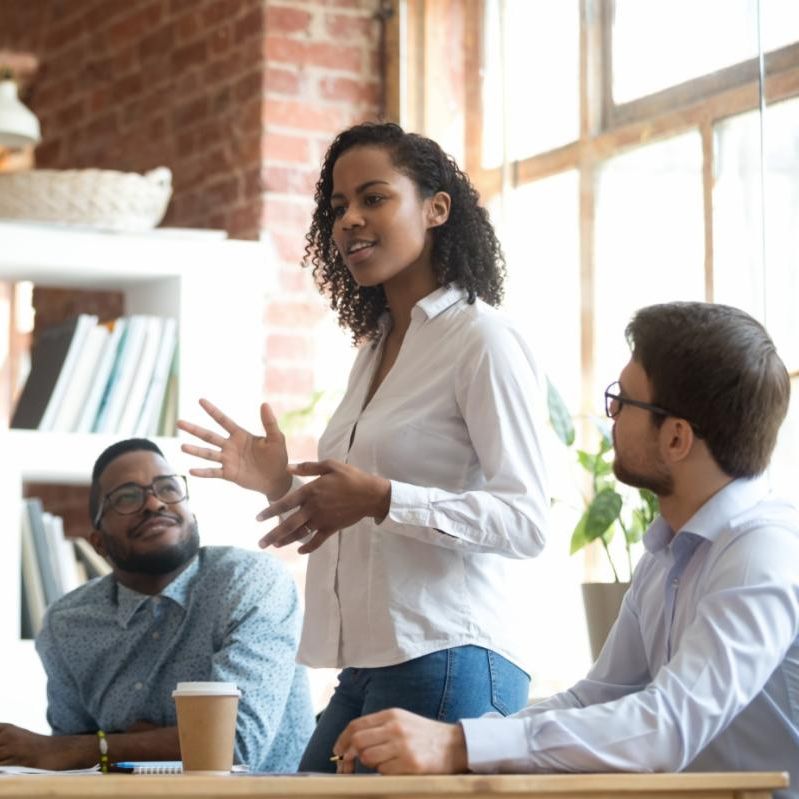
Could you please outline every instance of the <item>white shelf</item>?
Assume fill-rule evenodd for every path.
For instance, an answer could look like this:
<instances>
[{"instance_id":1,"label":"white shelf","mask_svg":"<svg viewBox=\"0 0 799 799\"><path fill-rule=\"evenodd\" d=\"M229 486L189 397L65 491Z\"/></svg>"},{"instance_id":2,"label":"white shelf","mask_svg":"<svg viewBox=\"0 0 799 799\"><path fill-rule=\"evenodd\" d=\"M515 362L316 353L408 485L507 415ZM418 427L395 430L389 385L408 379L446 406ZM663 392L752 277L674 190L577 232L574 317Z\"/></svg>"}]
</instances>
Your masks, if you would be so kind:
<instances>
[{"instance_id":1,"label":"white shelf","mask_svg":"<svg viewBox=\"0 0 799 799\"><path fill-rule=\"evenodd\" d=\"M178 416L207 424L196 399L206 395L239 422L257 430L260 426L258 411L263 382L263 307L275 271L273 251L267 242L228 241L219 231L160 230L145 234L118 234L46 225L0 222L0 281L32 281L35 285L93 290L122 291L126 314L142 313L176 317L178 324ZM46 732L44 676L31 642L19 639L20 595L19 517L23 482L88 485L93 464L102 450L121 437L113 435L54 433L0 429L0 507L6 531L0 569L0 596L5 610L0 615L0 647L14 666L6 671L14 688L7 696L0 691L3 720ZM198 518L204 543L250 543L256 541L254 515L265 503L254 494L249 502L243 492L219 480L190 480L191 505ZM175 469L186 473L191 460L180 452L178 438L157 438L156 442Z\"/></svg>"}]
</instances>

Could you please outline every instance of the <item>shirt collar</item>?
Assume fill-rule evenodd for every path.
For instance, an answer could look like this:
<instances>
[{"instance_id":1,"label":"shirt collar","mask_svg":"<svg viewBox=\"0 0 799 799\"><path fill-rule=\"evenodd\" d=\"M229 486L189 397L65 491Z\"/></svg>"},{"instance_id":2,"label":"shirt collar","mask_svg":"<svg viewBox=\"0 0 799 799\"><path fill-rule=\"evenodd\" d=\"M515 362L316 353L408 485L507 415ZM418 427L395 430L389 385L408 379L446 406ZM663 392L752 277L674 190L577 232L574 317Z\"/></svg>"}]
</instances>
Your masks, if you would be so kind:
<instances>
[{"instance_id":1,"label":"shirt collar","mask_svg":"<svg viewBox=\"0 0 799 799\"><path fill-rule=\"evenodd\" d=\"M765 497L769 490L767 482L763 476L749 479L744 478L733 480L709 499L697 511L677 532L688 532L712 542L716 540L722 531L728 528L735 517L753 507ZM644 537L644 544L647 550L653 553L668 547L675 535L663 517L658 517L652 524Z\"/></svg>"},{"instance_id":2,"label":"shirt collar","mask_svg":"<svg viewBox=\"0 0 799 799\"><path fill-rule=\"evenodd\" d=\"M439 315L456 303L468 296L468 291L455 284L448 284L437 289L417 302L414 309L418 308L430 319Z\"/></svg>"},{"instance_id":3,"label":"shirt collar","mask_svg":"<svg viewBox=\"0 0 799 799\"><path fill-rule=\"evenodd\" d=\"M468 292L453 283L437 289L416 303L411 312L412 319L419 314L423 314L429 319L434 318L461 300L468 297ZM377 349L383 339L392 328L392 320L390 312L385 310L378 320L378 327L381 334L371 344L372 349Z\"/></svg>"},{"instance_id":4,"label":"shirt collar","mask_svg":"<svg viewBox=\"0 0 799 799\"><path fill-rule=\"evenodd\" d=\"M131 620L136 613L152 596L148 594L142 594L123 585L117 581L117 610L116 619L121 628L127 628ZM199 559L196 555L191 563L171 582L162 590L158 596L170 599L185 609L188 602L190 586L199 568Z\"/></svg>"}]
</instances>

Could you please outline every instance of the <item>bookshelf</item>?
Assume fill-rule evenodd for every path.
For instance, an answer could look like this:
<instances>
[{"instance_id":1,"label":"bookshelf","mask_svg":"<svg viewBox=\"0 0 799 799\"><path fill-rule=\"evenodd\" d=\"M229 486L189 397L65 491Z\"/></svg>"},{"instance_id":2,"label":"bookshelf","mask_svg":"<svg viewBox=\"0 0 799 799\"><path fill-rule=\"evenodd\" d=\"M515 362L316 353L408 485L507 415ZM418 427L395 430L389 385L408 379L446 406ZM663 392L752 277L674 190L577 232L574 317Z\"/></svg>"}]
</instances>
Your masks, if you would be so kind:
<instances>
[{"instance_id":1,"label":"bookshelf","mask_svg":"<svg viewBox=\"0 0 799 799\"><path fill-rule=\"evenodd\" d=\"M44 225L0 222L0 282L30 281L39 286L122 292L125 314L151 314L176 318L178 333L178 416L204 422L196 399L206 396L243 424L259 430L258 408L263 386L264 301L271 287L274 257L269 243L226 240L224 232L161 229L141 234L122 234ZM24 483L33 482L60 485L88 485L91 468L97 455L120 436L8 429L8 418L0 419L0 512L4 525L4 556L0 561L0 647L5 654L0 689L1 720L47 733L45 679L32 641L20 639L20 553L19 518ZM254 516L264 503L256 494L249 500L238 490L219 481L189 480L190 505L197 516L203 543L255 545L257 528ZM176 470L187 472L190 459L180 453L177 437L155 439Z\"/></svg>"}]
</instances>

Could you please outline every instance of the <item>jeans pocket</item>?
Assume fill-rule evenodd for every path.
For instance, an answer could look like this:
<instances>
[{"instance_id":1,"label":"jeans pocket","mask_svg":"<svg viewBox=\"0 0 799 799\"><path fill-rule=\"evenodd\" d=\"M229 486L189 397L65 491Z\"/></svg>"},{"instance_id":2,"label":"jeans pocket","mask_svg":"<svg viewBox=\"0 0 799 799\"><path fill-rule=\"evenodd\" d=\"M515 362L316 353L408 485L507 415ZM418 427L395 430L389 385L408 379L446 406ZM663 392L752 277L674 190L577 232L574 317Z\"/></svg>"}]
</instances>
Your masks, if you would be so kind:
<instances>
[{"instance_id":1,"label":"jeans pocket","mask_svg":"<svg viewBox=\"0 0 799 799\"><path fill-rule=\"evenodd\" d=\"M490 650L486 650L488 659L488 668L491 687L491 704L502 716L507 716L518 711L527 704L527 696L529 689L530 679L527 674L503 657Z\"/></svg>"}]
</instances>

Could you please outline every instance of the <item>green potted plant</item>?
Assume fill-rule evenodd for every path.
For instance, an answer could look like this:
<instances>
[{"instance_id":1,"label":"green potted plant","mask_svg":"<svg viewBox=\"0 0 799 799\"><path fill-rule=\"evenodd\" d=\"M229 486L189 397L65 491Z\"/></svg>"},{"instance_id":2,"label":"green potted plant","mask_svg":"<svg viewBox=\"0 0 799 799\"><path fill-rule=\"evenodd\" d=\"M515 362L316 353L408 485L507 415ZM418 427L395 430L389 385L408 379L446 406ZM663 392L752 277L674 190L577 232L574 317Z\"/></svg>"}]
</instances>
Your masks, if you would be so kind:
<instances>
[{"instance_id":1,"label":"green potted plant","mask_svg":"<svg viewBox=\"0 0 799 799\"><path fill-rule=\"evenodd\" d=\"M553 384L548 381L548 401L550 422L556 435L565 446L574 448L577 462L583 471L583 511L572 532L570 542L570 554L574 554L590 544L598 544L602 547L614 578L611 583L583 583L582 589L592 655L596 658L617 615L623 595L627 589L634 566L633 549L658 513L658 498L648 489L628 489L620 486L613 472L613 442L607 425L600 421L596 425L598 442L594 450L576 448L574 423L565 404ZM619 538L623 544L624 569L617 561L620 550L611 543Z\"/></svg>"}]
</instances>

